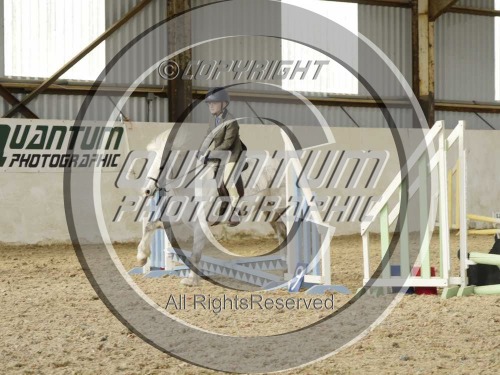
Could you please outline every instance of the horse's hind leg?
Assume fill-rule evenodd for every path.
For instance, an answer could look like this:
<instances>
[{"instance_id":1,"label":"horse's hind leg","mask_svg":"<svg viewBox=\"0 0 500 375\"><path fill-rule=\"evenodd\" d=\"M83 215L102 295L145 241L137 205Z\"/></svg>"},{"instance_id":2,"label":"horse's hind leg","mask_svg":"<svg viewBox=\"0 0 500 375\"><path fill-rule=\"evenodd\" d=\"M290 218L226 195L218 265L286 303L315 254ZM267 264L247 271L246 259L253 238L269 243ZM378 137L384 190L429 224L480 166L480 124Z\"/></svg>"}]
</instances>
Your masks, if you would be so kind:
<instances>
[{"instance_id":1,"label":"horse's hind leg","mask_svg":"<svg viewBox=\"0 0 500 375\"><path fill-rule=\"evenodd\" d=\"M282 214L283 213L279 212L274 214L274 216L270 222L270 224L272 227L274 231L279 244L283 243L286 239L287 235L287 229L285 224L282 219Z\"/></svg>"},{"instance_id":2,"label":"horse's hind leg","mask_svg":"<svg viewBox=\"0 0 500 375\"><path fill-rule=\"evenodd\" d=\"M181 280L181 285L191 286L195 286L199 285L200 281L200 276L194 270L200 272L200 263L202 252L204 246L205 240L205 235L200 224L199 223L195 223L194 227L192 255L190 259L192 269L191 269L188 277Z\"/></svg>"},{"instance_id":3,"label":"horse's hind leg","mask_svg":"<svg viewBox=\"0 0 500 375\"><path fill-rule=\"evenodd\" d=\"M146 263L151 251L150 248L151 243L154 232L157 229L163 228L162 222L158 221L149 222L144 226L143 231L143 235L141 240L138 246L137 258L139 266L144 266Z\"/></svg>"}]
</instances>

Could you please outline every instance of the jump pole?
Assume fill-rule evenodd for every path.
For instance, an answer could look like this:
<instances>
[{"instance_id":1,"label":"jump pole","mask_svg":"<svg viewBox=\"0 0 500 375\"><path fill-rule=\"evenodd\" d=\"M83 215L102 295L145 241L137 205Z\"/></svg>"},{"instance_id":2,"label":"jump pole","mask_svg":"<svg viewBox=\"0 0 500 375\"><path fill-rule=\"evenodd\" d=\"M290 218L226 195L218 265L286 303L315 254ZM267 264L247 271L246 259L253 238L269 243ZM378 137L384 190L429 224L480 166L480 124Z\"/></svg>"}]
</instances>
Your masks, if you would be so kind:
<instances>
[{"instance_id":1,"label":"jump pole","mask_svg":"<svg viewBox=\"0 0 500 375\"><path fill-rule=\"evenodd\" d=\"M494 285L490 285L484 286L474 287L473 292L474 294L479 295L499 295L500 293L500 284L496 284Z\"/></svg>"},{"instance_id":2,"label":"jump pole","mask_svg":"<svg viewBox=\"0 0 500 375\"><path fill-rule=\"evenodd\" d=\"M469 220L478 221L496 224L500 224L500 219L495 218L491 217L484 216L472 214L468 214L467 217Z\"/></svg>"},{"instance_id":3,"label":"jump pole","mask_svg":"<svg viewBox=\"0 0 500 375\"><path fill-rule=\"evenodd\" d=\"M500 266L500 255L483 253L475 252L471 252L469 255L469 260L477 264L491 265L496 266Z\"/></svg>"}]
</instances>

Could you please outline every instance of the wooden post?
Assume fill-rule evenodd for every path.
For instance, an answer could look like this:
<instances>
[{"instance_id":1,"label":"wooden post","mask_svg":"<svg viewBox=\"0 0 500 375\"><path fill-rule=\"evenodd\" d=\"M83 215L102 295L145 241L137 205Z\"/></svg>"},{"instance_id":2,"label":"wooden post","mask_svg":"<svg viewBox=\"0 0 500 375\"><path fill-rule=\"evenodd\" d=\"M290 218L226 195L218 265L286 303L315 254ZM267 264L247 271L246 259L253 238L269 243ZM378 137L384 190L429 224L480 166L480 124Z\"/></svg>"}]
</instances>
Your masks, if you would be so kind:
<instances>
[{"instance_id":1,"label":"wooden post","mask_svg":"<svg viewBox=\"0 0 500 375\"><path fill-rule=\"evenodd\" d=\"M430 0L413 0L412 5L412 50L413 90L418 99L423 111L429 127L433 126L435 119L434 97L435 87L435 81L434 77L435 73L434 40L434 22L431 22L429 15ZM420 127L415 116L414 121L414 127Z\"/></svg>"},{"instance_id":2,"label":"wooden post","mask_svg":"<svg viewBox=\"0 0 500 375\"><path fill-rule=\"evenodd\" d=\"M412 7L412 45L413 51L412 55L413 61L413 89L418 99L430 128L434 122L434 23L429 21L429 0L413 0ZM416 121L416 117L414 120L414 127L421 127Z\"/></svg>"},{"instance_id":3,"label":"wooden post","mask_svg":"<svg viewBox=\"0 0 500 375\"><path fill-rule=\"evenodd\" d=\"M177 122L190 121L190 116L185 113L192 104L192 80L182 80L182 73L186 68L192 57L191 49L177 54L169 60L175 62L181 71L176 78L169 80L166 90L168 98L168 122ZM191 41L191 20L188 13L183 16L186 20L182 28L175 27L169 23L167 30L167 50L169 55L189 45ZM190 0L169 0L167 3L167 17L171 17L187 10L191 8Z\"/></svg>"},{"instance_id":4,"label":"wooden post","mask_svg":"<svg viewBox=\"0 0 500 375\"><path fill-rule=\"evenodd\" d=\"M435 121L435 58L434 54L435 20L441 15L450 9L458 0L412 0L412 50L413 90L418 99L428 123L431 128ZM415 117L414 119L414 127L420 127Z\"/></svg>"}]
</instances>

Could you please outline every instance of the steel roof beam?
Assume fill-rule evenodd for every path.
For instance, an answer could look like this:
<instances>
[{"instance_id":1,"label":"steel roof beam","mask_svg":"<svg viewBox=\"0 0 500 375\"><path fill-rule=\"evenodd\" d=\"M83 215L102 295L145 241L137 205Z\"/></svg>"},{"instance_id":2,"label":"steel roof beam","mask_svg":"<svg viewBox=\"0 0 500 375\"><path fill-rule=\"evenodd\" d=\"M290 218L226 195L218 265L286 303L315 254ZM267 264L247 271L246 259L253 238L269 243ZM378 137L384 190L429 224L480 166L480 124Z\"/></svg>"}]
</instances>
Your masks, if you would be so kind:
<instances>
[{"instance_id":1,"label":"steel roof beam","mask_svg":"<svg viewBox=\"0 0 500 375\"><path fill-rule=\"evenodd\" d=\"M483 102L472 102L441 100L436 100L435 105L435 110L442 111L485 113L500 113L500 104ZM368 97L343 96L315 97L308 96L307 98L315 105L371 108L378 108L382 103L382 101L378 101ZM262 92L232 92L231 95L234 101L266 102L279 103L290 103L294 100L285 95L279 95ZM86 95L92 91L98 90L90 85L85 85L65 87L55 85L47 88L47 93L79 95ZM146 97L147 93L152 93L159 97L167 97L163 86L138 86L131 96L139 96ZM394 97L383 100L383 102L388 108L404 108L411 109L411 103L403 98ZM31 84L3 83L3 85L11 91L29 91L34 89L36 85ZM102 86L96 95L113 95L115 92L120 94L127 88L114 86ZM207 93L206 89L197 88L193 90L193 99L203 99Z\"/></svg>"},{"instance_id":2,"label":"steel roof beam","mask_svg":"<svg viewBox=\"0 0 500 375\"><path fill-rule=\"evenodd\" d=\"M496 17L500 16L500 10L486 9L477 8L461 7L453 7L448 10L449 13L471 14L472 15L485 16Z\"/></svg>"},{"instance_id":3,"label":"steel roof beam","mask_svg":"<svg viewBox=\"0 0 500 375\"><path fill-rule=\"evenodd\" d=\"M34 99L45 90L60 77L100 44L137 14L150 3L153 1L151 0L142 0L126 14L96 39L92 42L73 58L50 77L45 80L42 84L21 100L21 102L16 105L7 112L3 117L11 117L20 111L21 107L32 101Z\"/></svg>"},{"instance_id":4,"label":"steel roof beam","mask_svg":"<svg viewBox=\"0 0 500 375\"><path fill-rule=\"evenodd\" d=\"M0 96L4 98L6 102L13 106L19 105L20 101L8 90L5 87L0 84ZM24 105L20 105L20 107L19 112L27 118L32 119L38 119L39 117L28 108Z\"/></svg>"},{"instance_id":5,"label":"steel roof beam","mask_svg":"<svg viewBox=\"0 0 500 375\"><path fill-rule=\"evenodd\" d=\"M391 7L395 7L410 8L411 6L411 0L322 0L325 1L332 1L352 3L356 3L362 5L384 6Z\"/></svg>"},{"instance_id":6,"label":"steel roof beam","mask_svg":"<svg viewBox=\"0 0 500 375\"><path fill-rule=\"evenodd\" d=\"M452 6L458 2L458 0L433 0L429 1L429 19L430 21L434 21L441 15L448 11Z\"/></svg>"}]
</instances>

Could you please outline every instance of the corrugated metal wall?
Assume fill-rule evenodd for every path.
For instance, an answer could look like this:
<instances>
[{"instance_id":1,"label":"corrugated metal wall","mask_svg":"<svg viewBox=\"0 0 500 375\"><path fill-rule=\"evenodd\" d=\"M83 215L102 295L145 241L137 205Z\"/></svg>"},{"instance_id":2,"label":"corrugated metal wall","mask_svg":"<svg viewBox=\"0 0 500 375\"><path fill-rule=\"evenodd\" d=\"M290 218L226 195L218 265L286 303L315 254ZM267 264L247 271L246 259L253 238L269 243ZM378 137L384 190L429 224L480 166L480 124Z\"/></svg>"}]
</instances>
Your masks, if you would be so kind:
<instances>
[{"instance_id":1,"label":"corrugated metal wall","mask_svg":"<svg viewBox=\"0 0 500 375\"><path fill-rule=\"evenodd\" d=\"M251 64L258 61L267 61L281 60L281 40L265 37L233 36L224 30L233 30L235 21L229 17L222 23L214 23L202 16L194 16L192 20L192 29L193 39L197 40L206 34L211 35L213 31L217 30L230 37L217 40L192 48L192 55L193 61L201 60L206 61L239 61ZM278 30L281 26L281 13L271 14L266 10L256 6L250 2L242 2L241 11L246 15L245 20L239 27L244 28L249 25L254 25L267 19L271 20ZM237 83L229 75L221 74L216 80L197 79L193 80L193 86L205 88ZM257 86L245 85L237 87L240 91L249 89L270 90L276 90L275 88L261 84ZM191 6L194 7L215 2L210 0L191 0ZM280 84L279 80L268 79L261 82L265 83ZM224 4L216 5L223 10Z\"/></svg>"},{"instance_id":2,"label":"corrugated metal wall","mask_svg":"<svg viewBox=\"0 0 500 375\"><path fill-rule=\"evenodd\" d=\"M465 7L477 8L488 9L494 9L494 0L461 0L457 2L456 6Z\"/></svg>"},{"instance_id":3,"label":"corrugated metal wall","mask_svg":"<svg viewBox=\"0 0 500 375\"><path fill-rule=\"evenodd\" d=\"M496 130L500 130L500 115L495 114L481 113L476 114L474 113L446 112L444 111L437 111L435 115L436 120L446 120L446 127L450 129L455 127L460 120L465 120L468 129L487 130L495 129Z\"/></svg>"},{"instance_id":4,"label":"corrugated metal wall","mask_svg":"<svg viewBox=\"0 0 500 375\"><path fill-rule=\"evenodd\" d=\"M436 88L435 95L437 99L492 102L495 98L494 85L495 68L494 53L494 17L474 16L464 14L448 13L440 17L436 23Z\"/></svg>"},{"instance_id":5,"label":"corrugated metal wall","mask_svg":"<svg viewBox=\"0 0 500 375\"><path fill-rule=\"evenodd\" d=\"M436 40L437 98L445 100L492 101L494 97L493 73L493 18L449 13L441 17L436 24L437 36ZM407 80L411 83L411 15L409 9L359 5L359 32L375 43L395 64ZM226 58L279 59L281 52L280 44L254 38L246 40L230 39L225 42L197 48L193 51L193 59L215 59L219 56ZM106 43L106 54L108 60L129 42L132 37L163 19L166 13L166 1L156 0L109 39ZM329 124L336 126L386 127L384 118L377 109L361 108L347 108L320 106L318 108ZM43 95L28 106L42 118L71 119L76 117L85 97L73 95ZM252 109L260 116L271 117L288 124L297 124L315 121L309 110L300 105L250 102ZM106 0L106 28L114 23L136 4L138 0ZM447 120L448 126L452 126L461 118L467 119L469 128L488 129L488 125L478 115L438 111L435 118ZM134 121L147 121L147 102L145 98L131 98L122 112ZM167 103L165 99L156 98L151 104L150 121L167 121ZM404 127L411 127L411 114L408 109L390 110L398 125ZM98 111L90 114L89 118L102 120L112 107L111 100L99 97ZM160 59L166 52L166 38L149 41L150 45L144 46L144 51L155 50ZM231 110L238 116L255 117L247 103L235 101L231 105ZM472 7L493 8L493 1L463 0L458 5ZM128 83L127 70L108 78L107 83L119 84ZM194 111L193 120L199 122L208 121L205 105L201 105ZM495 127L500 127L500 115L480 115ZM153 74L143 83L158 85L165 84L157 74ZM384 87L383 95L397 96L402 94L394 87ZM0 110L4 113L10 106L0 99ZM206 0L192 0L192 7L210 2ZM194 26L193 33L203 32L203 27L198 23ZM207 82L195 81L195 86L208 87ZM258 10L254 10L249 20L260 15ZM370 64L360 56L360 64ZM366 95L366 90L360 90L360 95Z\"/></svg>"},{"instance_id":6,"label":"corrugated metal wall","mask_svg":"<svg viewBox=\"0 0 500 375\"><path fill-rule=\"evenodd\" d=\"M380 111L374 108L318 106L316 107L330 126L335 127L387 127L385 119ZM265 117L274 119L288 125L318 124L318 120L310 110L303 105L289 104L254 103L249 102L253 109L260 117ZM400 110L392 110L391 114L399 127L412 127L410 111ZM231 104L230 110L239 116L244 116L253 117L252 111L248 107L247 103L239 102ZM208 117L205 113L203 117L199 117L196 119L208 121Z\"/></svg>"},{"instance_id":7,"label":"corrugated metal wall","mask_svg":"<svg viewBox=\"0 0 500 375\"><path fill-rule=\"evenodd\" d=\"M279 41L267 38L249 37L241 37L214 41L209 44L195 47L192 51L193 61L199 60L210 61L223 59L228 60L279 60L281 56L281 45ZM145 30L163 20L166 15L166 1L156 0L147 6L140 14L136 16L108 39L106 45L106 51L107 61L111 60L128 42ZM147 42L141 42L141 49L143 53L139 53L131 64L141 64L146 59L151 60L151 53L154 53L157 60L163 59L167 54L167 42L166 37L164 39L154 38L148 38ZM138 2L134 0L106 0L106 27L110 26L133 7ZM225 24L210 24L208 20L198 19L192 21L192 31L194 38L203 35L210 28L224 29ZM130 82L130 72L134 68L125 66L119 73L115 72L106 79L106 83L117 84L125 84ZM247 19L249 23L268 15L258 8L247 2L243 11L248 15ZM196 87L206 87L227 84L222 75L221 79L208 82L204 80L194 80L192 84ZM162 85L168 83L157 74L152 74L142 83L150 85ZM213 2L205 0L192 0L190 6L195 7ZM279 22L279 15L276 15L276 22Z\"/></svg>"},{"instance_id":8,"label":"corrugated metal wall","mask_svg":"<svg viewBox=\"0 0 500 375\"><path fill-rule=\"evenodd\" d=\"M0 77L4 77L5 76L4 69L5 63L4 56L5 48L3 47L5 44L4 37L5 33L4 26L4 7L3 0L0 0L0 40L2 44L2 48L0 48Z\"/></svg>"},{"instance_id":9,"label":"corrugated metal wall","mask_svg":"<svg viewBox=\"0 0 500 375\"><path fill-rule=\"evenodd\" d=\"M319 124L318 120L306 105L277 103L255 102L247 102L235 101L230 104L229 109L234 116L241 118L243 117L254 118L246 120L240 122L245 123L260 123L255 117L270 118L288 125L301 125L308 124L312 126ZM315 106L319 111L328 124L333 127L369 127L374 128L383 127L387 127L385 119L382 114L378 109L372 108L325 106ZM411 112L407 110L396 109L391 111L394 120L399 127L411 128L412 124L411 119ZM193 121L198 122L208 122L209 115L205 106L200 104L193 112Z\"/></svg>"},{"instance_id":10,"label":"corrugated metal wall","mask_svg":"<svg viewBox=\"0 0 500 375\"><path fill-rule=\"evenodd\" d=\"M147 6L138 14L107 39L106 44L106 61L109 61L134 38L144 31L165 19L167 1L155 0ZM153 53L156 60L162 60L167 53L167 40L152 36L153 37L143 39L139 44L139 53L135 58L127 63L121 64L120 72L115 70L106 77L106 83L123 85L131 83L131 72L134 72L134 68L143 61L142 57L148 56L148 60L152 58ZM137 0L106 0L106 28L108 28L134 7L138 3ZM148 85L161 85L165 83L158 74L152 74L142 83Z\"/></svg>"},{"instance_id":11,"label":"corrugated metal wall","mask_svg":"<svg viewBox=\"0 0 500 375\"><path fill-rule=\"evenodd\" d=\"M386 54L401 72L411 86L412 76L412 54L411 47L412 43L411 34L411 10L402 8L359 5L359 33L363 35L373 42L382 52ZM404 92L398 87L391 87L385 82L392 82L388 78L376 72L372 72L371 76L378 77L380 83L384 90L378 94L382 96L402 96ZM364 57L362 52L360 52L359 63L362 68L370 72L371 62ZM360 95L368 95L367 89L360 89Z\"/></svg>"}]
</instances>

